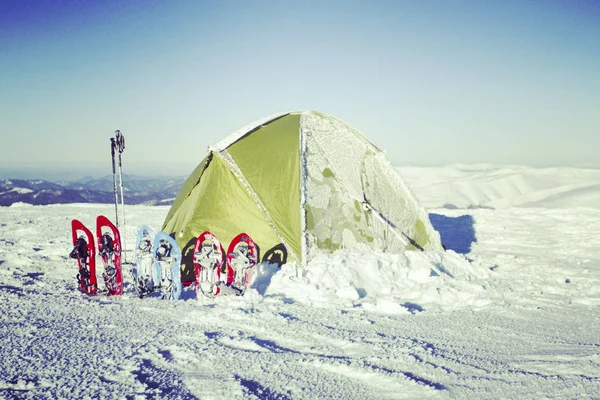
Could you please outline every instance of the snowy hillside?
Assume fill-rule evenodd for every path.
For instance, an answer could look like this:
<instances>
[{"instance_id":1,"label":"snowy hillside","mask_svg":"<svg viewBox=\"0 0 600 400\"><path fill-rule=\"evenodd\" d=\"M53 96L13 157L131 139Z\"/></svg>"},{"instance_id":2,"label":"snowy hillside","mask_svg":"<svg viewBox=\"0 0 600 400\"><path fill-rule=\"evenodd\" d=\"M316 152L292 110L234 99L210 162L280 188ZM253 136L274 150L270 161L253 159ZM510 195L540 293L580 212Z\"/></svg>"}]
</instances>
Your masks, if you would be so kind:
<instances>
[{"instance_id":1,"label":"snowy hillside","mask_svg":"<svg viewBox=\"0 0 600 400\"><path fill-rule=\"evenodd\" d=\"M424 205L429 208L454 206L459 208L478 207L506 208L511 206L556 208L573 207L590 207L600 209L600 169L566 168L537 168L521 166L465 165L456 164L444 167L402 167L398 169L411 188Z\"/></svg>"},{"instance_id":2,"label":"snowy hillside","mask_svg":"<svg viewBox=\"0 0 600 400\"><path fill-rule=\"evenodd\" d=\"M299 277L292 264L275 271L263 267L252 288L244 297L195 298L193 291L184 291L183 300L138 299L126 274L125 295L118 297L87 297L76 290L76 262L70 258L70 219L77 218L92 228L98 213L114 218L114 206L98 204L33 206L19 203L0 209L0 398L215 399L458 399L594 399L600 391L600 219L598 171L571 169L540 170L522 167L497 168L454 166L442 168L400 168L401 172L421 202L429 206L431 220L449 251L443 254L410 252L401 254L343 251L314 260ZM126 226L121 229L129 262L137 229L145 224L159 230L169 207L126 206ZM440 208L445 204L495 207L466 209Z\"/></svg>"}]
</instances>

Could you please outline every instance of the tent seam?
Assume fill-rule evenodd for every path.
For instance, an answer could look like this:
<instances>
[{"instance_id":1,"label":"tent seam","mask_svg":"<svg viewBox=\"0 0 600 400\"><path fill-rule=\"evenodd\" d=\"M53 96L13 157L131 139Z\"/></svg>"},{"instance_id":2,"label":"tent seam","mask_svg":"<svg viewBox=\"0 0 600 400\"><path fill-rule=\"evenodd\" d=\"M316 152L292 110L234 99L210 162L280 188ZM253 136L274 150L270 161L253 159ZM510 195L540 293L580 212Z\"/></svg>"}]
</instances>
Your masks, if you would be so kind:
<instances>
[{"instance_id":1,"label":"tent seam","mask_svg":"<svg viewBox=\"0 0 600 400\"><path fill-rule=\"evenodd\" d=\"M281 242L288 250L295 259L299 261L298 257L287 243L283 236L282 236L274 223L270 214L250 184L245 177L243 173L228 151L224 149L218 152L218 153L221 158L231 166L233 173L253 200L264 216L267 223Z\"/></svg>"},{"instance_id":2,"label":"tent seam","mask_svg":"<svg viewBox=\"0 0 600 400\"><path fill-rule=\"evenodd\" d=\"M308 190L307 185L308 173L306 147L307 149L307 143L305 133L305 114L303 113L300 117L300 162L300 183L301 191L300 196L301 234L301 245L302 259L301 261L302 267L305 267L308 260L309 239L306 227L307 223L307 212L306 208L307 200L307 194Z\"/></svg>"},{"instance_id":3,"label":"tent seam","mask_svg":"<svg viewBox=\"0 0 600 400\"><path fill-rule=\"evenodd\" d=\"M267 125L274 121L283 117L290 114L296 113L298 111L289 111L287 112L277 113L257 120L239 129L233 133L214 144L208 147L208 151L219 152L226 150L228 147L241 139L248 134L256 130L265 125Z\"/></svg>"}]
</instances>

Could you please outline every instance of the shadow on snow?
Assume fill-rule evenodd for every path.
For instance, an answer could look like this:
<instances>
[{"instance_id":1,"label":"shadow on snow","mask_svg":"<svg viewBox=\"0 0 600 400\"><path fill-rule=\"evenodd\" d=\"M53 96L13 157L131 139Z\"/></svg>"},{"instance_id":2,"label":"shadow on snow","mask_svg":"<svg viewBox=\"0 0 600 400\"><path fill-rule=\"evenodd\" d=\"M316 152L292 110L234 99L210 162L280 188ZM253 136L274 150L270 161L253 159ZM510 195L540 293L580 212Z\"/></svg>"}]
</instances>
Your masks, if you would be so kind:
<instances>
[{"instance_id":1,"label":"shadow on snow","mask_svg":"<svg viewBox=\"0 0 600 400\"><path fill-rule=\"evenodd\" d=\"M471 250L472 243L476 243L477 239L475 235L474 224L474 218L470 215L464 215L456 217L450 217L439 214L432 213L428 215L433 226L440 234L442 242L446 248L460 254L468 254Z\"/></svg>"}]
</instances>

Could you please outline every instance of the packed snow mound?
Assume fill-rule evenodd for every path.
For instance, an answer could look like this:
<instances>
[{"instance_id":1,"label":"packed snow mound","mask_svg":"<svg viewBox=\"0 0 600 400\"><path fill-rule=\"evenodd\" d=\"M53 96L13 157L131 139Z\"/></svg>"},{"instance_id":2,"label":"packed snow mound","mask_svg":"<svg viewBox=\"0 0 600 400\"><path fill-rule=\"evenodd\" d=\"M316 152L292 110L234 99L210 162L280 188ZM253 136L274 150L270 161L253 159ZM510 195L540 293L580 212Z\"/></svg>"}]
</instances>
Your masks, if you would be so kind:
<instances>
[{"instance_id":1,"label":"packed snow mound","mask_svg":"<svg viewBox=\"0 0 600 400\"><path fill-rule=\"evenodd\" d=\"M306 266L306 270L298 272L294 264L285 265L269 279L264 278L274 272L263 265L253 286L268 296L278 296L287 297L296 301L319 307L347 305L389 314L405 313L424 310L455 309L466 307L478 307L488 305L488 300L479 300L480 286L473 284L469 291L461 290L459 286L486 279L491 275L489 269L477 264L471 263L463 256L451 251L445 253L408 251L400 254L369 252L339 251L331 255L322 254ZM270 285L265 286L265 281L270 281Z\"/></svg>"},{"instance_id":2,"label":"packed snow mound","mask_svg":"<svg viewBox=\"0 0 600 400\"><path fill-rule=\"evenodd\" d=\"M457 164L443 167L400 167L398 170L422 203L429 208L453 207L462 208L487 207L502 209L516 206L523 207L533 207L556 208L579 207L600 208L600 169L592 169L568 167L552 168L537 168L525 166L497 166L484 164L472 165Z\"/></svg>"}]
</instances>

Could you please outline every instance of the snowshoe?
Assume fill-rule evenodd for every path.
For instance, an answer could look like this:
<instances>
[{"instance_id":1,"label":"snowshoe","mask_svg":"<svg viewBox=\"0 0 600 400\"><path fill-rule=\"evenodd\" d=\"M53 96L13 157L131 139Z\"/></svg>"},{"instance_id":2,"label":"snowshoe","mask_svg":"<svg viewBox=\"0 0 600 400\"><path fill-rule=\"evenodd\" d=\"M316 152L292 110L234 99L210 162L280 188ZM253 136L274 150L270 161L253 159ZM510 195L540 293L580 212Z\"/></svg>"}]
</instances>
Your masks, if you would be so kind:
<instances>
[{"instance_id":1,"label":"snowshoe","mask_svg":"<svg viewBox=\"0 0 600 400\"><path fill-rule=\"evenodd\" d=\"M153 265L158 278L156 282L160 282L160 290L163 298L177 300L180 296L182 291L181 274L181 251L179 246L175 240L163 232L158 232L155 236L152 253L154 257Z\"/></svg>"},{"instance_id":2,"label":"snowshoe","mask_svg":"<svg viewBox=\"0 0 600 400\"><path fill-rule=\"evenodd\" d=\"M123 291L123 286L121 266L121 243L120 234L118 228L107 218L103 216L98 216L96 222L96 234L98 241L99 254L103 262L104 268L103 277L108 295L121 295Z\"/></svg>"},{"instance_id":3,"label":"snowshoe","mask_svg":"<svg viewBox=\"0 0 600 400\"><path fill-rule=\"evenodd\" d=\"M95 267L95 248L94 237L89 229L79 220L72 220L72 238L74 247L70 254L71 258L77 259L78 265L78 273L77 275L78 287L80 291L89 295L93 295L97 294L97 285Z\"/></svg>"},{"instance_id":4,"label":"snowshoe","mask_svg":"<svg viewBox=\"0 0 600 400\"><path fill-rule=\"evenodd\" d=\"M252 239L246 233L241 233L233 239L228 248L226 262L228 270L231 270L233 275L230 281L228 278L228 285L233 289L237 291L239 295L243 295L252 282L254 276L255 268L259 258L258 247Z\"/></svg>"},{"instance_id":5,"label":"snowshoe","mask_svg":"<svg viewBox=\"0 0 600 400\"><path fill-rule=\"evenodd\" d=\"M195 282L195 291L197 296L201 293L208 297L213 297L221 294L221 283L227 283L227 276L233 274L226 274L227 270L225 262L225 253L221 243L211 232L203 232L197 239L195 245L193 259L196 277ZM224 274L222 268L226 268Z\"/></svg>"},{"instance_id":6,"label":"snowshoe","mask_svg":"<svg viewBox=\"0 0 600 400\"><path fill-rule=\"evenodd\" d=\"M135 288L140 298L144 297L152 293L158 286L159 276L154 267L152 250L153 246L152 242L155 235L153 231L148 226L143 226L138 232L136 242L134 267L131 270Z\"/></svg>"}]
</instances>

